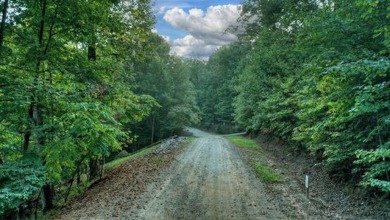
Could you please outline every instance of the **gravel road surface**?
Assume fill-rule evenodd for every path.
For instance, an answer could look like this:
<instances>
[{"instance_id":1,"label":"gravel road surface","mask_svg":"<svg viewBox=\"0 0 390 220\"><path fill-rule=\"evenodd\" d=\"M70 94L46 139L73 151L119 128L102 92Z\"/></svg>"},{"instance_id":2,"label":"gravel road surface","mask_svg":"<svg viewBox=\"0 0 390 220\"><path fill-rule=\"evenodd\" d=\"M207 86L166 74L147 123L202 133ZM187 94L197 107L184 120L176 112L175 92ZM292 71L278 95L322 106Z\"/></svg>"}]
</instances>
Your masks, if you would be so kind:
<instances>
[{"instance_id":1,"label":"gravel road surface","mask_svg":"<svg viewBox=\"0 0 390 220\"><path fill-rule=\"evenodd\" d=\"M191 129L196 135L201 137L194 141L178 158L170 168L162 172L155 182L148 187L146 191L136 202L137 205L131 208L124 218L139 219L256 219L287 219L279 210L278 204L273 202L266 194L263 185L255 176L248 166L244 163L235 149L227 140L222 137L210 135L206 133Z\"/></svg>"}]
</instances>

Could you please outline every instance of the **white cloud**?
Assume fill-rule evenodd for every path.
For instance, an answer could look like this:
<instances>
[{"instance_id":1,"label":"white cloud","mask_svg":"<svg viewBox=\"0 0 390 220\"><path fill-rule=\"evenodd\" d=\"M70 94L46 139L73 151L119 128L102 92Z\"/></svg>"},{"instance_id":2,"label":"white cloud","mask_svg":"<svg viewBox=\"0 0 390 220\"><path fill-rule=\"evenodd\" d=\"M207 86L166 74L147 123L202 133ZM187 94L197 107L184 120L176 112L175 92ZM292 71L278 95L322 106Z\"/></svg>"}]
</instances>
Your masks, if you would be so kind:
<instances>
[{"instance_id":1,"label":"white cloud","mask_svg":"<svg viewBox=\"0 0 390 220\"><path fill-rule=\"evenodd\" d=\"M238 5L220 5L218 6L211 6L205 11L198 9L191 9L187 12L180 8L174 8L167 11L164 16L164 20L166 21L174 27L184 31L189 34L183 38L174 40L171 42L172 52L178 55L187 57L192 56L208 56L221 46L235 41L238 38L233 34L225 31L232 25L236 24L238 18L242 7Z\"/></svg>"},{"instance_id":2,"label":"white cloud","mask_svg":"<svg viewBox=\"0 0 390 220\"><path fill-rule=\"evenodd\" d=\"M161 35L160 36L168 43L170 43L170 37L169 36Z\"/></svg>"},{"instance_id":3,"label":"white cloud","mask_svg":"<svg viewBox=\"0 0 390 220\"><path fill-rule=\"evenodd\" d=\"M166 13L167 9L168 10L170 9L165 6L162 6L164 7L160 7L157 11L156 9L158 15L162 15Z\"/></svg>"},{"instance_id":4,"label":"white cloud","mask_svg":"<svg viewBox=\"0 0 390 220\"><path fill-rule=\"evenodd\" d=\"M183 38L174 40L171 44L171 52L179 56L190 57L195 57L202 58L206 59L209 55L216 51L220 46L221 45L216 45L208 44L204 41L196 38L191 35L188 35Z\"/></svg>"},{"instance_id":5,"label":"white cloud","mask_svg":"<svg viewBox=\"0 0 390 220\"><path fill-rule=\"evenodd\" d=\"M188 2L189 1L177 0L159 0L157 1L156 1L153 7L153 10L159 15L163 14L170 9L177 7L180 8L189 8L193 7L191 3L192 3L192 1Z\"/></svg>"}]
</instances>

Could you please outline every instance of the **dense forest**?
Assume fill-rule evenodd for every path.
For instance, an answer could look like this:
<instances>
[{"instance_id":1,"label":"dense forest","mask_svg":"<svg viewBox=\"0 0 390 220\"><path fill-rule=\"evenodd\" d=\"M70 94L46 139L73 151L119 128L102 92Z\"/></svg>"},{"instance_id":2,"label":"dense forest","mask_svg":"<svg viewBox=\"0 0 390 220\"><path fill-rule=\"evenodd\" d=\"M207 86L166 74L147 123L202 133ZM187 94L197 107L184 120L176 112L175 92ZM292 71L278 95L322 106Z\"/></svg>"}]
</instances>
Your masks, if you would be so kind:
<instances>
[{"instance_id":1,"label":"dense forest","mask_svg":"<svg viewBox=\"0 0 390 220\"><path fill-rule=\"evenodd\" d=\"M390 1L346 0L321 1L311 0L248 0L243 2L243 10L239 26L231 29L241 31L240 40L217 51L203 67L203 71L194 72L200 80L197 96L204 126L222 131L237 127L242 128L251 133L263 133L275 136L287 142L296 150L306 150L310 152L326 165L330 173L336 180L348 182L366 189L370 192L389 196L390 190L390 24Z\"/></svg>"},{"instance_id":2,"label":"dense forest","mask_svg":"<svg viewBox=\"0 0 390 220\"><path fill-rule=\"evenodd\" d=\"M277 137L289 143L292 148L310 152L324 164L335 179L347 182L373 193L390 196L390 2L378 0L244 0L238 27L228 29L239 35L239 40L216 51L207 61L181 58L171 55L169 44L152 30L155 20L150 0L83 0L75 1L53 0L1 0L0 49L0 216L19 210L29 201L43 201L43 210L47 211L66 200L73 184L88 184L101 177L105 160L123 150L134 151L167 137L179 134L186 125L198 124L202 127L220 132L243 130L253 134L263 133Z\"/></svg>"},{"instance_id":3,"label":"dense forest","mask_svg":"<svg viewBox=\"0 0 390 220\"><path fill-rule=\"evenodd\" d=\"M149 0L75 1L49 0L3 0L1 4L2 18L0 28L0 171L0 216L22 208L22 204L30 200L39 200L40 193L44 210L50 210L58 203L66 199L68 194L73 182L80 184L89 183L101 176L105 159L123 149L134 151L151 143L177 133L182 127L198 120L195 98L186 62L169 54L169 44L152 31L154 17Z\"/></svg>"}]
</instances>

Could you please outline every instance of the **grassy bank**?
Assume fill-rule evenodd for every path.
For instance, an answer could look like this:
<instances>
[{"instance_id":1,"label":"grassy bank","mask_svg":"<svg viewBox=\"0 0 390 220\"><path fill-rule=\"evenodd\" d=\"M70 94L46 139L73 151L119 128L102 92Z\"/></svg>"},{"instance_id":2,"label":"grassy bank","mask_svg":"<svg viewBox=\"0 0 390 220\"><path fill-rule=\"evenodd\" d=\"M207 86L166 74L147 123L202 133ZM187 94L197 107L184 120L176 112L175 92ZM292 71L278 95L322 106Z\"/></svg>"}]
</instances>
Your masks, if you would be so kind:
<instances>
[{"instance_id":1,"label":"grassy bank","mask_svg":"<svg viewBox=\"0 0 390 220\"><path fill-rule=\"evenodd\" d=\"M282 177L281 175L271 168L259 162L257 162L254 160L253 159L250 163L251 166L254 170L257 176L265 182L268 183L277 183L282 182Z\"/></svg>"},{"instance_id":2,"label":"grassy bank","mask_svg":"<svg viewBox=\"0 0 390 220\"><path fill-rule=\"evenodd\" d=\"M248 138L246 138L242 136L228 136L227 139L228 139L232 142L237 146L241 148L248 149L246 150L258 151L262 151L261 147L253 140Z\"/></svg>"},{"instance_id":3,"label":"grassy bank","mask_svg":"<svg viewBox=\"0 0 390 220\"><path fill-rule=\"evenodd\" d=\"M151 153L157 149L160 143L161 142L158 142L137 152L125 157L116 159L105 164L104 167L104 172L109 171L117 167L118 167L128 161L141 157L145 156ZM181 145L185 145L190 143L196 139L195 137L188 137L187 140L180 144Z\"/></svg>"},{"instance_id":4,"label":"grassy bank","mask_svg":"<svg viewBox=\"0 0 390 220\"><path fill-rule=\"evenodd\" d=\"M282 176L276 171L267 165L265 161L265 157L266 157L265 153L259 144L257 144L254 140L240 136L231 136L226 138L228 139L238 147L243 149L249 152L254 152L255 154L250 158L249 163L252 168L258 177L262 180L267 183L275 183L282 182Z\"/></svg>"},{"instance_id":5,"label":"grassy bank","mask_svg":"<svg viewBox=\"0 0 390 220\"><path fill-rule=\"evenodd\" d=\"M145 156L145 155L149 154L158 148L158 144L141 150L140 151L130 155L122 158L116 159L105 164L104 166L104 170L107 171L111 170L121 165L130 160Z\"/></svg>"}]
</instances>

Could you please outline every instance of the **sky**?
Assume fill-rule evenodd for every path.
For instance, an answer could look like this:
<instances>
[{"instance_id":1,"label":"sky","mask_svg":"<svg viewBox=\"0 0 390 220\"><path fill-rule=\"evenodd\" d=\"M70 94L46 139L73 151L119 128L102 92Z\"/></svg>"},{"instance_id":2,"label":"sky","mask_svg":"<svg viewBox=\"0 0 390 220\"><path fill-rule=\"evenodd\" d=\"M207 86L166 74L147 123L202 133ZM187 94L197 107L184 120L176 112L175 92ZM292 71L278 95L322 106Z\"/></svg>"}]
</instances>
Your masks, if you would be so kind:
<instances>
[{"instance_id":1,"label":"sky","mask_svg":"<svg viewBox=\"0 0 390 220\"><path fill-rule=\"evenodd\" d=\"M237 38L234 34L224 32L228 27L235 24L240 14L240 0L194 0L190 1L168 0L156 0L153 7L157 18L155 27L155 31L165 39L171 46L171 53L183 57L193 57L206 59L221 46L234 42Z\"/></svg>"}]
</instances>

